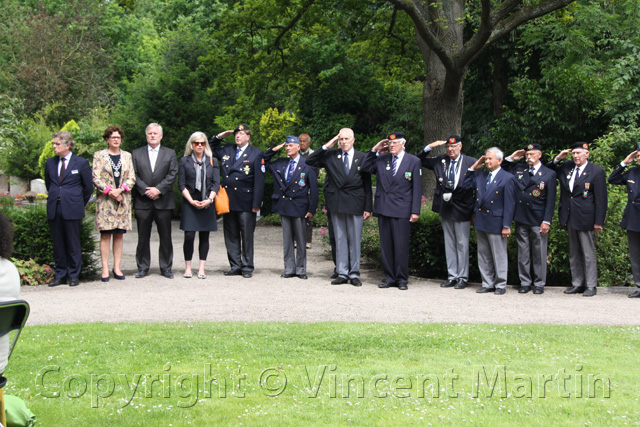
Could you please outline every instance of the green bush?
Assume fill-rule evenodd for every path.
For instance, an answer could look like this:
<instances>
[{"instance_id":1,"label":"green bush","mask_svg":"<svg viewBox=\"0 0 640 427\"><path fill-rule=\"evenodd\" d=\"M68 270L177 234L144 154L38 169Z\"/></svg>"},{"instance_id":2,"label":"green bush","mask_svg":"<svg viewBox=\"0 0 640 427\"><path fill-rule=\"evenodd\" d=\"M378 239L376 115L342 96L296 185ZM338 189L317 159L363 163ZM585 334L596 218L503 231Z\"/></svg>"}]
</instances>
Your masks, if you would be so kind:
<instances>
[{"instance_id":1,"label":"green bush","mask_svg":"<svg viewBox=\"0 0 640 427\"><path fill-rule=\"evenodd\" d=\"M55 277L55 273L54 269L47 265L39 265L34 259L26 260L22 260L11 258L12 263L13 262L19 273L21 281L21 285L34 286L47 283L51 281Z\"/></svg>"},{"instance_id":2,"label":"green bush","mask_svg":"<svg viewBox=\"0 0 640 427\"><path fill-rule=\"evenodd\" d=\"M14 226L14 251L12 256L16 259L26 261L33 260L40 265L54 265L53 246L45 205L34 204L22 207L3 207L2 212ZM93 220L88 217L83 220L81 231L82 269L80 279L93 279L97 272L97 260L93 257L96 249L96 242L93 235L94 227Z\"/></svg>"}]
</instances>

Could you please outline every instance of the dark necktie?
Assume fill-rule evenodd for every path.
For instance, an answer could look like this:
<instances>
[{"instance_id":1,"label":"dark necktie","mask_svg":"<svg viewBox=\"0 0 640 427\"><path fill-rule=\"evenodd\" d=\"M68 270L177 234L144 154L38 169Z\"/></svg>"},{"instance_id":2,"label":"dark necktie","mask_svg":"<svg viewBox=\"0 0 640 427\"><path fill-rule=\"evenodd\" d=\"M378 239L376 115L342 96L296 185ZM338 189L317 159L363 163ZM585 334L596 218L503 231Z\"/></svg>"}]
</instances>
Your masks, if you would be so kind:
<instances>
[{"instance_id":1,"label":"dark necktie","mask_svg":"<svg viewBox=\"0 0 640 427\"><path fill-rule=\"evenodd\" d=\"M343 156L345 169L345 173L348 174L350 170L349 166L348 153L349 152L345 152Z\"/></svg>"},{"instance_id":2,"label":"dark necktie","mask_svg":"<svg viewBox=\"0 0 640 427\"><path fill-rule=\"evenodd\" d=\"M456 160L451 160L450 164L449 173L449 177L448 175L449 180L454 181L455 179L455 166Z\"/></svg>"},{"instance_id":3,"label":"dark necktie","mask_svg":"<svg viewBox=\"0 0 640 427\"><path fill-rule=\"evenodd\" d=\"M235 160L237 161L238 160L240 156L241 150L239 147L236 152Z\"/></svg>"},{"instance_id":4,"label":"dark necktie","mask_svg":"<svg viewBox=\"0 0 640 427\"><path fill-rule=\"evenodd\" d=\"M394 156L393 161L393 165L392 163L393 169L393 176L395 176L397 172L397 165L398 157L396 156Z\"/></svg>"},{"instance_id":5,"label":"dark necktie","mask_svg":"<svg viewBox=\"0 0 640 427\"><path fill-rule=\"evenodd\" d=\"M59 176L59 182L61 182L63 178L64 174L66 170L65 165L65 158L61 158L62 165L61 166Z\"/></svg>"},{"instance_id":6,"label":"dark necktie","mask_svg":"<svg viewBox=\"0 0 640 427\"><path fill-rule=\"evenodd\" d=\"M292 158L289 163L288 171L286 179L287 184L291 179L295 170L295 162Z\"/></svg>"},{"instance_id":7,"label":"dark necktie","mask_svg":"<svg viewBox=\"0 0 640 427\"><path fill-rule=\"evenodd\" d=\"M492 175L491 171L488 175L487 181L486 183L485 190L489 188L492 179Z\"/></svg>"}]
</instances>

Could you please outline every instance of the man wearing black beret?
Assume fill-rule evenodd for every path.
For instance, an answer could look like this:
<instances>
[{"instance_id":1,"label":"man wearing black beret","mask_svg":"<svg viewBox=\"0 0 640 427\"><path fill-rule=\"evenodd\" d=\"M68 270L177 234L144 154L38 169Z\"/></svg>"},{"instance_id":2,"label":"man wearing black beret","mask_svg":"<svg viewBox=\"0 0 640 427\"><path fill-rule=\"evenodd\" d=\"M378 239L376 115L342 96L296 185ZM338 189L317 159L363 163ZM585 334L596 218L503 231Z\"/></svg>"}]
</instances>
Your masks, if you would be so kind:
<instances>
[{"instance_id":1,"label":"man wearing black beret","mask_svg":"<svg viewBox=\"0 0 640 427\"><path fill-rule=\"evenodd\" d=\"M585 142L573 143L570 148L562 151L547 166L556 171L560 187L559 219L561 225L568 227L570 251L570 264L572 280L572 287L563 292L567 294L574 294L581 293L588 297L596 295L597 279L597 262L594 239L594 232L599 234L602 230L605 220L607 208L607 199L606 176L602 168L588 161L590 146ZM562 161L568 157L572 153L573 161Z\"/></svg>"}]
</instances>

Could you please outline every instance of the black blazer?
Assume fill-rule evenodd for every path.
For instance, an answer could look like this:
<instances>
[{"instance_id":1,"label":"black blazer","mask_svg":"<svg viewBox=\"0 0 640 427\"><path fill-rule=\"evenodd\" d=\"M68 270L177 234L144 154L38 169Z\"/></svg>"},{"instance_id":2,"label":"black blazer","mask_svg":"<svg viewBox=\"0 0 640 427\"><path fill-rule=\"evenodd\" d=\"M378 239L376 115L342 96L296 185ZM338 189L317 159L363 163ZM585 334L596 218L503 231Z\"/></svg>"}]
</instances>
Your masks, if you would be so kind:
<instances>
[{"instance_id":1,"label":"black blazer","mask_svg":"<svg viewBox=\"0 0 640 427\"><path fill-rule=\"evenodd\" d=\"M136 178L135 189L133 192L133 203L135 209L173 209L175 205L173 190L173 185L176 179L178 172L178 167L176 154L174 150L161 145L156 160L155 170L152 173L148 152L148 145L133 150L132 157ZM161 192L160 197L156 200L152 200L145 195L146 190L150 187L155 187Z\"/></svg>"},{"instance_id":2,"label":"black blazer","mask_svg":"<svg viewBox=\"0 0 640 427\"><path fill-rule=\"evenodd\" d=\"M422 166L434 171L436 182L432 204L432 210L440 214L441 218L454 221L470 221L474 210L474 189L465 189L463 185L466 175L472 173L467 170L476 162L476 158L461 154L462 160L460 166L455 166L460 168L458 184L453 192L447 190L444 186L448 177L446 173L450 166L450 159L448 155L443 154L433 157L427 157L429 153L427 153L422 150L417 155L421 162ZM444 202L442 195L450 192L453 194L449 202Z\"/></svg>"},{"instance_id":3,"label":"black blazer","mask_svg":"<svg viewBox=\"0 0 640 427\"><path fill-rule=\"evenodd\" d=\"M178 185L181 192L186 188L189 192L193 200L202 201L202 192L195 189L196 177L196 172L195 165L190 154L181 158L179 166ZM219 192L220 179L218 163L217 159L211 158L205 155L203 155L203 162L206 162L205 193L205 199L208 197L211 191Z\"/></svg>"},{"instance_id":4,"label":"black blazer","mask_svg":"<svg viewBox=\"0 0 640 427\"><path fill-rule=\"evenodd\" d=\"M61 181L59 181L58 174L58 167L60 160L60 156L55 156L48 159L45 164L45 185L48 191L47 208L47 217L51 220L55 219L56 205L59 198L62 218L68 220L75 220L84 218L85 214L85 207L89 200L93 192L93 187L92 172L87 160L74 154L72 154Z\"/></svg>"},{"instance_id":5,"label":"black blazer","mask_svg":"<svg viewBox=\"0 0 640 427\"><path fill-rule=\"evenodd\" d=\"M326 150L322 148L315 151L306 159L306 163L311 166L326 169L327 173L324 189L326 204L329 212L343 213L354 215L361 215L365 212L372 212L372 198L371 175L363 170L361 166L366 154L354 149L352 164L347 176L342 157L342 150L338 149Z\"/></svg>"},{"instance_id":6,"label":"black blazer","mask_svg":"<svg viewBox=\"0 0 640 427\"><path fill-rule=\"evenodd\" d=\"M608 180L610 184L619 185L626 185L628 196L628 201L624 211L621 224L622 228L632 231L640 232L640 167L634 167L626 171L624 167L619 164L610 175Z\"/></svg>"},{"instance_id":7,"label":"black blazer","mask_svg":"<svg viewBox=\"0 0 640 427\"><path fill-rule=\"evenodd\" d=\"M557 188L556 177L556 172L548 168L541 164L535 176L531 176L529 172L529 165L522 163L513 163L506 160L502 162L502 166L506 171L507 169L516 177L516 207L514 221L518 223L534 226L539 226L545 221L551 224L555 208Z\"/></svg>"},{"instance_id":8,"label":"black blazer","mask_svg":"<svg viewBox=\"0 0 640 427\"><path fill-rule=\"evenodd\" d=\"M562 226L570 224L573 229L583 231L593 231L595 223L604 226L608 202L607 197L606 176L602 168L590 162L586 165L581 177L575 179L573 191L569 189L571 174L575 166L574 161L567 161L555 165L552 160L546 166L556 171L557 179L560 183L559 219Z\"/></svg>"}]
</instances>

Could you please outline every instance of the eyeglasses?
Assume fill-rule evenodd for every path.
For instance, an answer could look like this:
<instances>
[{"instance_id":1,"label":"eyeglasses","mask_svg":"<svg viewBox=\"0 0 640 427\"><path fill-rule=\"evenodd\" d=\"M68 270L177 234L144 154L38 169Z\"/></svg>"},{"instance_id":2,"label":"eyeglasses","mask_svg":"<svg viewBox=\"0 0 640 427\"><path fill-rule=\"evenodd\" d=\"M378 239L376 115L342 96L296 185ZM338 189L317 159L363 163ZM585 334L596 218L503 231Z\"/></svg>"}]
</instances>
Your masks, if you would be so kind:
<instances>
[{"instance_id":1,"label":"eyeglasses","mask_svg":"<svg viewBox=\"0 0 640 427\"><path fill-rule=\"evenodd\" d=\"M203 141L196 141L192 143L194 146L201 145L199 146L203 146L207 143Z\"/></svg>"}]
</instances>

